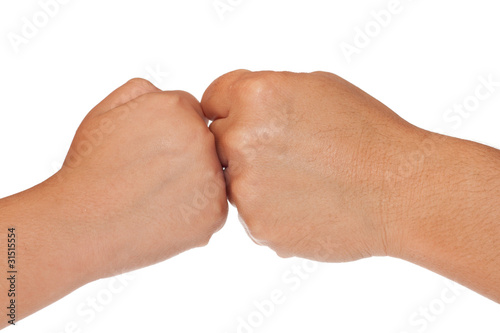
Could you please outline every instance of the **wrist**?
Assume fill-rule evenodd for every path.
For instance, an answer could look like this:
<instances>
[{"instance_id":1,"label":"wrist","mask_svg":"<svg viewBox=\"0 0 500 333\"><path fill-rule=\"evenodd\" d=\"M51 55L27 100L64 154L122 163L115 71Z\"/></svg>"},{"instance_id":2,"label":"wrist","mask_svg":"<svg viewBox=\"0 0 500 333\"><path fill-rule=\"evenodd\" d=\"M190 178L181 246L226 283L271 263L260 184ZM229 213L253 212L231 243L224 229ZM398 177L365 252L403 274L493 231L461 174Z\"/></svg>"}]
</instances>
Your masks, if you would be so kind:
<instances>
[{"instance_id":1,"label":"wrist","mask_svg":"<svg viewBox=\"0 0 500 333\"><path fill-rule=\"evenodd\" d=\"M401 195L405 203L393 223L391 245L389 255L410 261L439 273L486 294L486 290L481 290L480 280L484 281L498 275L494 258L488 258L488 253L498 254L498 246L499 222L498 199L500 195L500 180L497 173L500 168L500 155L498 150L472 142L431 133L431 148L423 161L421 170L409 178ZM465 272L478 265L482 267L480 274L476 274L474 282Z\"/></svg>"},{"instance_id":2,"label":"wrist","mask_svg":"<svg viewBox=\"0 0 500 333\"><path fill-rule=\"evenodd\" d=\"M459 194L456 182L461 183L463 176L460 172L456 173L459 162L456 158L461 155L462 140L457 139L434 133L422 131L420 136L408 143L409 149L403 153L393 165L393 170L396 169L396 176L386 180L389 187L390 198L384 207L385 234L387 235L387 255L407 259L423 249L418 250L429 238L429 227L442 224L450 215Z\"/></svg>"},{"instance_id":3,"label":"wrist","mask_svg":"<svg viewBox=\"0 0 500 333\"><path fill-rule=\"evenodd\" d=\"M60 268L68 272L68 278L78 287L102 277L97 263L98 253L96 249L97 238L92 221L96 219L94 210L89 203L81 189L71 183L70 179L63 175L64 169L40 185L35 194L37 198L43 197L41 208L44 212L43 216L48 220L48 225L51 229L46 233L53 243L50 248L57 248L56 253L59 260Z\"/></svg>"},{"instance_id":4,"label":"wrist","mask_svg":"<svg viewBox=\"0 0 500 333\"><path fill-rule=\"evenodd\" d=\"M59 193L60 186L54 182L49 180L21 193L0 200L0 218L5 229L14 227L16 231L16 269L22 277L22 283L18 287L19 294L23 294L26 301L18 312L18 318L21 319L55 301L74 290L96 278L88 264L88 254L87 243L80 222L74 223L74 217L69 200Z\"/></svg>"},{"instance_id":5,"label":"wrist","mask_svg":"<svg viewBox=\"0 0 500 333\"><path fill-rule=\"evenodd\" d=\"M90 230L86 219L89 214L89 210L81 204L81 200L72 193L69 185L56 179L57 175L24 192L17 194L16 204L13 208L13 214L22 213L16 216L16 221L25 232L23 236L28 258L32 261L31 265L37 265L49 267L56 274L65 273L61 277L67 285L80 286L98 278L91 263L93 259Z\"/></svg>"},{"instance_id":6,"label":"wrist","mask_svg":"<svg viewBox=\"0 0 500 333\"><path fill-rule=\"evenodd\" d=\"M373 250L372 255L399 257L403 256L408 246L408 240L415 236L411 234L416 225L422 222L422 214L429 213L429 207L425 206L436 202L430 197L434 196L433 187L437 187L442 178L438 173L446 163L442 158L442 150L446 150L447 142L450 138L413 127L409 127L396 134L400 141L395 141L384 148L385 155L380 157L377 184L371 186L373 192L370 212L375 222L378 237L374 237L372 245Z\"/></svg>"}]
</instances>

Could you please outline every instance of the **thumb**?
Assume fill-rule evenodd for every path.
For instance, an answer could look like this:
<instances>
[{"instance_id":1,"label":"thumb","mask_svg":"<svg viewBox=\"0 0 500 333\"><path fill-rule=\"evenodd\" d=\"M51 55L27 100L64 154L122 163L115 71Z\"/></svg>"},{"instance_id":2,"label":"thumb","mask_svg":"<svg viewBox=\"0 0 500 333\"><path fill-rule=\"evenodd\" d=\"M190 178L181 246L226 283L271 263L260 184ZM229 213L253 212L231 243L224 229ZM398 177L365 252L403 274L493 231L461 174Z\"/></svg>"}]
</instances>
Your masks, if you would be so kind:
<instances>
[{"instance_id":1,"label":"thumb","mask_svg":"<svg viewBox=\"0 0 500 333\"><path fill-rule=\"evenodd\" d=\"M230 72L216 79L206 90L202 98L201 105L204 113L207 118L211 120L217 120L215 119L225 118L229 115L229 111L235 95L233 91L234 84L243 77L252 72L245 70L235 70L237 71Z\"/></svg>"}]
</instances>

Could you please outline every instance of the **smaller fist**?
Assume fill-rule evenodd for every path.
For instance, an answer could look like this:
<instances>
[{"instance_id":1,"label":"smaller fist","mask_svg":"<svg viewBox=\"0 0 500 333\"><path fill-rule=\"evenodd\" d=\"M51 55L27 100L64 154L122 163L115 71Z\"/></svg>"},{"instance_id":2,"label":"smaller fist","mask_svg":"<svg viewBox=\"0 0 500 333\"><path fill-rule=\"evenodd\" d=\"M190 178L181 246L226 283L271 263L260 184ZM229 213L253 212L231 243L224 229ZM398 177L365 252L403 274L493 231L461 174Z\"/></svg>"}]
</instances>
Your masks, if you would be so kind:
<instances>
[{"instance_id":1,"label":"smaller fist","mask_svg":"<svg viewBox=\"0 0 500 333\"><path fill-rule=\"evenodd\" d=\"M146 266L166 259L190 248L206 245L213 233L222 227L227 215L227 203L222 169L216 154L213 135L208 129L198 101L188 93L180 91L162 92L146 80L134 79L115 91L89 113L77 132L63 167L55 178L59 181L61 201L72 207L74 212L70 222L73 229L89 239L92 267L99 267L98 278Z\"/></svg>"}]
</instances>

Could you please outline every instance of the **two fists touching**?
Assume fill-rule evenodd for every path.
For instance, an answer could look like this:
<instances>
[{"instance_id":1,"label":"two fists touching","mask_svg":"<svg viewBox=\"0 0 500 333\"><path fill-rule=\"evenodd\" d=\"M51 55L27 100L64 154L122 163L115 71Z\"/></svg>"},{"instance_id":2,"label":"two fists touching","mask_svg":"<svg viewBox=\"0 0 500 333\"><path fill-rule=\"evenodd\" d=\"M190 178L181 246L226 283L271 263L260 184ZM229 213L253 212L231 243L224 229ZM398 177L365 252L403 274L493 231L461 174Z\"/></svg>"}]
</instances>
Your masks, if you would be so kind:
<instances>
[{"instance_id":1,"label":"two fists touching","mask_svg":"<svg viewBox=\"0 0 500 333\"><path fill-rule=\"evenodd\" d=\"M89 242L95 242L90 257L101 263L99 274L110 275L155 263L188 249L206 244L213 233L222 227L227 214L227 198L236 206L247 232L256 243L268 246L284 257L297 256L327 262L348 261L376 255L387 255L406 259L454 279L496 299L500 296L497 280L500 276L500 228L498 210L500 160L498 151L489 147L428 132L409 124L385 106L353 85L330 73L251 72L240 70L223 75L209 86L200 103L186 92L162 92L144 80L133 80L114 92L92 111L81 125L64 166L54 179L64 179L57 195L78 202L78 209L91 212L92 226ZM481 269L471 272L469 268L479 262ZM75 226L89 225L89 216ZM213 122L207 128L207 118Z\"/></svg>"},{"instance_id":2,"label":"two fists touching","mask_svg":"<svg viewBox=\"0 0 500 333\"><path fill-rule=\"evenodd\" d=\"M227 215L227 198L236 206L247 232L256 243L269 246L283 257L298 256L320 261L348 261L376 255L389 255L411 261L455 280L495 300L500 302L500 205L500 152L494 148L425 131L406 122L381 103L346 81L330 73L251 72L240 70L221 76L206 90L201 103L188 93L179 91L163 92L145 80L135 79L116 90L90 112L78 130L62 169L48 180L24 192L0 200L0 225L4 231L13 226L22 231L22 244L17 246L21 258L18 269L25 273L20 291L25 297L17 318L23 318L88 282L159 262L191 248L205 245L213 234L223 226ZM2 302L9 302L3 292Z\"/></svg>"},{"instance_id":3,"label":"two fists touching","mask_svg":"<svg viewBox=\"0 0 500 333\"><path fill-rule=\"evenodd\" d=\"M393 245L397 214L407 209L404 202L394 202L385 191L385 170L396 154L403 153L422 136L421 131L407 123L383 105L357 88L333 74L325 73L299 74L294 73L252 72L242 70L229 73L216 80L206 91L200 103L186 92L162 92L145 80L132 80L114 92L88 114L77 133L64 166L56 178L64 179L62 192L94 213L93 231L97 234L110 236L105 242L98 236L92 255L107 268L105 276L145 266L165 259L190 248L206 244L213 233L223 226L227 212L226 195L237 208L246 229L255 242L271 247L281 256L300 256L322 261L348 261L374 255L387 255ZM213 121L208 129L206 118Z\"/></svg>"}]
</instances>

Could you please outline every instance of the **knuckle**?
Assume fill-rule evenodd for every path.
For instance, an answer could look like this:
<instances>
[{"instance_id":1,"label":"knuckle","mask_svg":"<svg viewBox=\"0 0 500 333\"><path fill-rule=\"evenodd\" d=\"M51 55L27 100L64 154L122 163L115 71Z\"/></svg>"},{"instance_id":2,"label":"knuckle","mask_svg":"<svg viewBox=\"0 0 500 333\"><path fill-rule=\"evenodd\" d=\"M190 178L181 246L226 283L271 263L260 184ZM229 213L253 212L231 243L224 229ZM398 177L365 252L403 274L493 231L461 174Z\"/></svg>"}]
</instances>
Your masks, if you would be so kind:
<instances>
[{"instance_id":1,"label":"knuckle","mask_svg":"<svg viewBox=\"0 0 500 333\"><path fill-rule=\"evenodd\" d=\"M177 90L173 91L169 91L166 93L178 96L180 102L184 103L186 105L192 106L192 104L190 102L199 104L198 100L191 94L185 91L181 90Z\"/></svg>"},{"instance_id":2,"label":"knuckle","mask_svg":"<svg viewBox=\"0 0 500 333\"><path fill-rule=\"evenodd\" d=\"M259 200L259 196L252 187L252 180L246 176L243 178L240 176L229 184L228 188L233 196L233 200L238 211L238 218L245 228L250 237L258 244L262 245L271 246L276 243L276 238L275 229L272 223L269 223L272 218L267 212L262 209L261 200Z\"/></svg>"},{"instance_id":3,"label":"knuckle","mask_svg":"<svg viewBox=\"0 0 500 333\"><path fill-rule=\"evenodd\" d=\"M256 74L240 79L235 85L235 89L237 94L242 98L250 102L260 102L264 101L272 96L276 91L276 78L275 73L254 73Z\"/></svg>"},{"instance_id":4,"label":"knuckle","mask_svg":"<svg viewBox=\"0 0 500 333\"><path fill-rule=\"evenodd\" d=\"M244 128L235 126L223 134L220 139L221 145L230 151L242 153L246 150L249 145L251 145L255 137L251 135L251 130L248 126Z\"/></svg>"},{"instance_id":5,"label":"knuckle","mask_svg":"<svg viewBox=\"0 0 500 333\"><path fill-rule=\"evenodd\" d=\"M148 109L162 111L163 114L167 116L177 112L179 108L186 109L192 109L192 107L185 95L180 92L174 91L167 91L165 92L151 92L138 97L138 102L144 104Z\"/></svg>"},{"instance_id":6,"label":"knuckle","mask_svg":"<svg viewBox=\"0 0 500 333\"><path fill-rule=\"evenodd\" d=\"M227 218L228 212L228 206L227 201L225 196L224 194L224 198L216 202L213 207L214 207L214 215L217 226L224 223L225 219ZM225 192L223 188L221 188L221 192Z\"/></svg>"},{"instance_id":7,"label":"knuckle","mask_svg":"<svg viewBox=\"0 0 500 333\"><path fill-rule=\"evenodd\" d=\"M127 88L129 89L133 92L143 93L148 92L155 88L155 86L149 81L145 79L141 78L133 78L126 83Z\"/></svg>"},{"instance_id":8,"label":"knuckle","mask_svg":"<svg viewBox=\"0 0 500 333\"><path fill-rule=\"evenodd\" d=\"M233 200L240 211L243 211L245 207L249 205L249 187L246 181L242 177L244 176L240 175L232 180L228 186L231 196L232 200ZM239 198L243 198L245 199L244 203L247 205L241 205Z\"/></svg>"},{"instance_id":9,"label":"knuckle","mask_svg":"<svg viewBox=\"0 0 500 333\"><path fill-rule=\"evenodd\" d=\"M191 124L189 124L189 128L180 132L182 136L182 141L197 151L206 151L213 148L215 145L215 140L212 133L207 128L202 121L198 122L194 122Z\"/></svg>"},{"instance_id":10,"label":"knuckle","mask_svg":"<svg viewBox=\"0 0 500 333\"><path fill-rule=\"evenodd\" d=\"M156 111L155 116L168 118L172 116L181 116L184 114L183 111L191 111L195 112L192 105L187 98L185 94L175 91L169 91L167 92L153 92L142 95L137 98L137 102L143 106L146 110L151 111ZM203 120L199 122L203 124Z\"/></svg>"},{"instance_id":11,"label":"knuckle","mask_svg":"<svg viewBox=\"0 0 500 333\"><path fill-rule=\"evenodd\" d=\"M237 151L239 147L239 145L241 141L241 133L235 130L229 130L225 132L219 137L219 142L222 147L229 151Z\"/></svg>"},{"instance_id":12,"label":"knuckle","mask_svg":"<svg viewBox=\"0 0 500 333\"><path fill-rule=\"evenodd\" d=\"M312 74L320 76L330 77L334 75L333 74L325 71L315 71L310 74Z\"/></svg>"},{"instance_id":13,"label":"knuckle","mask_svg":"<svg viewBox=\"0 0 500 333\"><path fill-rule=\"evenodd\" d=\"M210 212L205 212L205 221L204 225L202 229L203 231L200 236L198 243L202 246L206 246L209 242L214 233L220 230L224 225L226 220L227 214L227 201L224 205L221 201L221 203L211 205Z\"/></svg>"},{"instance_id":14,"label":"knuckle","mask_svg":"<svg viewBox=\"0 0 500 333\"><path fill-rule=\"evenodd\" d=\"M218 229L224 222L227 216L228 208L225 187L225 183L222 177L222 171L214 168L209 168L209 170L204 173L204 179L208 179L200 187L202 190L202 194L207 204L203 213L204 216L206 216L207 226L212 232Z\"/></svg>"},{"instance_id":15,"label":"knuckle","mask_svg":"<svg viewBox=\"0 0 500 333\"><path fill-rule=\"evenodd\" d=\"M282 236L279 231L280 231L275 224L273 214L270 212L262 209L262 202L256 194L252 191L244 193L243 199L244 201L244 206L236 204L241 219L246 227L248 232L255 241L261 244L273 247L280 246L282 242Z\"/></svg>"},{"instance_id":16,"label":"knuckle","mask_svg":"<svg viewBox=\"0 0 500 333\"><path fill-rule=\"evenodd\" d=\"M240 69L225 74L219 77L213 82L212 83L207 90L208 94L209 95L213 93L215 93L221 90L237 81L233 81L237 78L241 78L246 74L251 74L248 70Z\"/></svg>"},{"instance_id":17,"label":"knuckle","mask_svg":"<svg viewBox=\"0 0 500 333\"><path fill-rule=\"evenodd\" d=\"M210 241L213 234L211 233L206 233L199 237L198 241L197 242L197 247L204 247L208 245Z\"/></svg>"},{"instance_id":18,"label":"knuckle","mask_svg":"<svg viewBox=\"0 0 500 333\"><path fill-rule=\"evenodd\" d=\"M248 230L248 231L253 239L260 243L265 244L269 243L272 237L272 233L269 229L266 223L263 221L251 220L245 219L245 222L247 226Z\"/></svg>"},{"instance_id":19,"label":"knuckle","mask_svg":"<svg viewBox=\"0 0 500 333\"><path fill-rule=\"evenodd\" d=\"M144 107L150 108L153 106L153 102L158 93L147 93L141 95L131 102L138 106L142 109Z\"/></svg>"},{"instance_id":20,"label":"knuckle","mask_svg":"<svg viewBox=\"0 0 500 333\"><path fill-rule=\"evenodd\" d=\"M282 250L281 249L273 248L273 249L277 255L281 258L286 259L290 258L294 256L291 252Z\"/></svg>"},{"instance_id":21,"label":"knuckle","mask_svg":"<svg viewBox=\"0 0 500 333\"><path fill-rule=\"evenodd\" d=\"M228 206L226 198L224 196L224 200L220 200L212 206L212 211L213 221L211 225L211 230L213 230L213 232L216 232L222 228L227 218L228 212Z\"/></svg>"},{"instance_id":22,"label":"knuckle","mask_svg":"<svg viewBox=\"0 0 500 333\"><path fill-rule=\"evenodd\" d=\"M215 144L215 140L214 135L205 127L199 129L198 132L200 132L197 139L199 142L200 148L205 152L209 152L215 156L216 156ZM211 176L213 177L218 176L215 174ZM217 170L216 172L218 173L221 171ZM201 124L200 127L202 126Z\"/></svg>"},{"instance_id":23,"label":"knuckle","mask_svg":"<svg viewBox=\"0 0 500 333\"><path fill-rule=\"evenodd\" d=\"M162 108L173 108L177 107L182 104L183 99L181 95L177 93L171 92L162 92L158 93L153 93L148 95L149 98L148 101L153 104Z\"/></svg>"}]
</instances>

